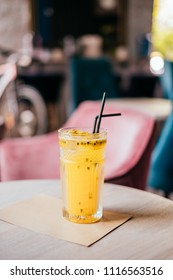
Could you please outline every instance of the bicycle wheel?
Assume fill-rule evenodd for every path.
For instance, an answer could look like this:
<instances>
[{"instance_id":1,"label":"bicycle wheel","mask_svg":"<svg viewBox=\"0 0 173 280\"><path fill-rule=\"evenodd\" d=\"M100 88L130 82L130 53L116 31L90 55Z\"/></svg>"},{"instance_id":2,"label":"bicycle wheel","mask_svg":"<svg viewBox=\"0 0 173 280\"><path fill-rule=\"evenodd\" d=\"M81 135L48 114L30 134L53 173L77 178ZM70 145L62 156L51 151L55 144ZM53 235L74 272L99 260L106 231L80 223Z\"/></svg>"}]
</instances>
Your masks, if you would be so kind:
<instances>
[{"instance_id":1,"label":"bicycle wheel","mask_svg":"<svg viewBox=\"0 0 173 280\"><path fill-rule=\"evenodd\" d=\"M18 116L18 120L17 129L20 137L38 135L47 133L48 127L48 114L46 105L41 95L38 90L31 86L22 84L18 84L16 89L17 93L17 98L19 110Z\"/></svg>"}]
</instances>

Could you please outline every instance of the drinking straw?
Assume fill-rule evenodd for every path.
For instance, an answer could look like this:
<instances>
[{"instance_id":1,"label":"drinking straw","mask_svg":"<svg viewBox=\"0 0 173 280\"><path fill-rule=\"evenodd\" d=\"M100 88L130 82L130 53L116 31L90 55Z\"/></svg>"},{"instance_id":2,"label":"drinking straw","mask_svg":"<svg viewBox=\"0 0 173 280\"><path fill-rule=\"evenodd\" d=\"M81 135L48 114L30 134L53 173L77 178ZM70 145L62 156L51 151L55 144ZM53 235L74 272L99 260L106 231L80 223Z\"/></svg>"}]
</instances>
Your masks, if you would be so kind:
<instances>
[{"instance_id":1,"label":"drinking straw","mask_svg":"<svg viewBox=\"0 0 173 280\"><path fill-rule=\"evenodd\" d=\"M106 92L103 93L102 103L101 107L100 114L95 117L95 120L93 129L93 133L99 133L101 121L102 117L106 117L117 116L121 115L121 113L109 114L104 115L102 114L103 112L104 107L106 98ZM98 125L97 123L98 121Z\"/></svg>"},{"instance_id":2,"label":"drinking straw","mask_svg":"<svg viewBox=\"0 0 173 280\"><path fill-rule=\"evenodd\" d=\"M119 116L122 114L120 113L115 113L111 114L105 114L101 116L101 118L104 117L110 117L115 116ZM97 121L99 117L99 116L98 114L95 118L94 126L93 131L94 134L96 130Z\"/></svg>"},{"instance_id":3,"label":"drinking straw","mask_svg":"<svg viewBox=\"0 0 173 280\"><path fill-rule=\"evenodd\" d=\"M98 118L98 122L97 126L96 133L100 133L99 132L101 121L101 119L104 107L106 98L106 92L104 92L103 95L102 99L102 103L100 113ZM95 134L95 131L94 132Z\"/></svg>"}]
</instances>

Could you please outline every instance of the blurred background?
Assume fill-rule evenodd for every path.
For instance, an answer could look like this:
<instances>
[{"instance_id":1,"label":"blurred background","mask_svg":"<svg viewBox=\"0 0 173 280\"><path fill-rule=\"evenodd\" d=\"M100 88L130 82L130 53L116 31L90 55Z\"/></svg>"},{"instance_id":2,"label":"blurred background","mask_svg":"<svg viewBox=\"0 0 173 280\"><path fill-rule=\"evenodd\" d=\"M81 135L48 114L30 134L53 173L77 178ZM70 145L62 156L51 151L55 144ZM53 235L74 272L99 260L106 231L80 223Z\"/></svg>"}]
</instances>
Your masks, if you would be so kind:
<instances>
[{"instance_id":1,"label":"blurred background","mask_svg":"<svg viewBox=\"0 0 173 280\"><path fill-rule=\"evenodd\" d=\"M32 30L37 38L35 44L50 48L54 48L58 47L63 48L64 40L66 36L72 36L75 40L85 34L99 34L104 40L105 51L114 56L115 48L122 45L127 47L130 55L131 59L136 59L145 54L145 39L146 34L151 32L152 9L153 1L131 0L76 0L72 1L68 0L12 0L1 0L0 17L0 44L5 47L17 49L21 47L22 41L22 36L26 33Z\"/></svg>"},{"instance_id":2,"label":"blurred background","mask_svg":"<svg viewBox=\"0 0 173 280\"><path fill-rule=\"evenodd\" d=\"M126 106L147 113L153 118L157 128L156 146L152 155L148 185L154 188L163 190L166 197L172 192L173 180L172 166L173 116L172 112L173 86L173 0L72 0L0 0L0 139L6 138L35 136L41 134L46 135L50 132L55 132L68 121L72 113L83 100L101 100L103 91L107 91L111 103L117 106Z\"/></svg>"},{"instance_id":3,"label":"blurred background","mask_svg":"<svg viewBox=\"0 0 173 280\"><path fill-rule=\"evenodd\" d=\"M26 59L18 64L18 78L26 84L34 86L39 92L46 106L48 117L48 121L47 128L43 129L42 132L48 132L56 129L62 125L74 109L71 95L70 72L69 64L70 58L76 54L85 57L93 58L104 57L108 58L111 63L114 76L115 93L115 97L123 98L142 97L162 97L163 95L158 76L160 75L159 71L154 72L150 65L151 43L151 36L153 5L153 1L131 0L58 0L0 0L0 47L1 51L0 64L4 63L9 55L18 52L23 55ZM31 59L26 58L27 54Z\"/></svg>"}]
</instances>

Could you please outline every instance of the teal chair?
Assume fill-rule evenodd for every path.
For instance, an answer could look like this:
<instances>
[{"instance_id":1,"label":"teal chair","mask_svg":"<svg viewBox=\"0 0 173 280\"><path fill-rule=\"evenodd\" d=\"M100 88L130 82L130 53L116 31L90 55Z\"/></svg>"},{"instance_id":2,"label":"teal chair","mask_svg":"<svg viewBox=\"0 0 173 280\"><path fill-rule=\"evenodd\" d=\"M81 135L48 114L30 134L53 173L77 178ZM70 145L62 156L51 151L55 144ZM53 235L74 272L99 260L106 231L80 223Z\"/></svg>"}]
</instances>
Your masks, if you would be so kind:
<instances>
[{"instance_id":1,"label":"teal chair","mask_svg":"<svg viewBox=\"0 0 173 280\"><path fill-rule=\"evenodd\" d=\"M169 197L171 192L173 192L173 112L168 118L162 131L161 135L153 152L151 159L151 165L149 175L149 180L148 185L153 189L158 190L162 190L164 194L165 197Z\"/></svg>"},{"instance_id":2,"label":"teal chair","mask_svg":"<svg viewBox=\"0 0 173 280\"><path fill-rule=\"evenodd\" d=\"M71 58L70 63L70 82L71 94L72 112L82 101L89 100L97 100L102 99L103 92L107 92L107 98L115 98L119 95L116 87L115 76L113 72L112 66L110 62L106 57L92 58L81 57L76 55Z\"/></svg>"},{"instance_id":3,"label":"teal chair","mask_svg":"<svg viewBox=\"0 0 173 280\"><path fill-rule=\"evenodd\" d=\"M155 147L152 155L148 180L148 186L154 190L159 190L163 191L165 197L169 198L170 195L173 191L173 111L172 111L166 122L164 126L161 134ZM165 70L164 74L160 78L163 91L164 97L173 100L173 63L165 61Z\"/></svg>"}]
</instances>

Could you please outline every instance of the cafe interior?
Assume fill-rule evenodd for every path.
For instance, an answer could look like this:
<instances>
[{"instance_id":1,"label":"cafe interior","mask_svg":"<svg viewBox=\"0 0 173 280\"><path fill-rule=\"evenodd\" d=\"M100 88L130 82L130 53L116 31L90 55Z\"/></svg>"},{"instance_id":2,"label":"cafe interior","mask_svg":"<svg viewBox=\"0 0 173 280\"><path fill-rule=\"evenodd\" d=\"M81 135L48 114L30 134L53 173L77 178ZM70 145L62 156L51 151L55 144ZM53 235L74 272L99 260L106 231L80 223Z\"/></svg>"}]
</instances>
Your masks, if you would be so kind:
<instances>
[{"instance_id":1,"label":"cafe interior","mask_svg":"<svg viewBox=\"0 0 173 280\"><path fill-rule=\"evenodd\" d=\"M30 0L1 0L0 17L0 166L0 182L36 179L60 179L59 159L58 130L63 127L78 127L93 126L95 118L99 115L104 93L106 96L103 115L116 113L122 114L116 117L102 118L101 126L106 127L108 135L105 168L105 182L126 186L154 193L172 200L173 186L173 116L172 112L173 72L173 36L172 9L161 4L160 11L157 5L158 1L126 0Z\"/></svg>"}]
</instances>

